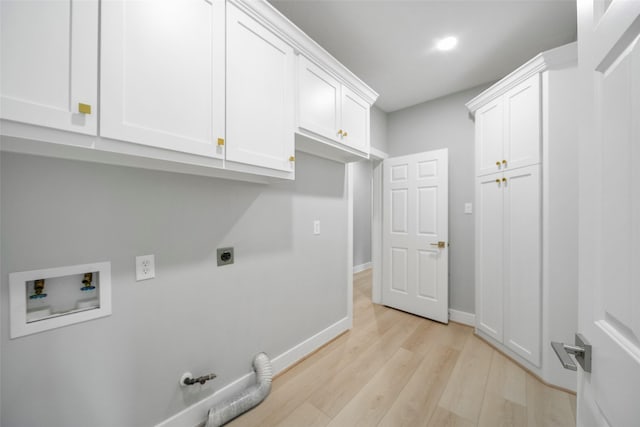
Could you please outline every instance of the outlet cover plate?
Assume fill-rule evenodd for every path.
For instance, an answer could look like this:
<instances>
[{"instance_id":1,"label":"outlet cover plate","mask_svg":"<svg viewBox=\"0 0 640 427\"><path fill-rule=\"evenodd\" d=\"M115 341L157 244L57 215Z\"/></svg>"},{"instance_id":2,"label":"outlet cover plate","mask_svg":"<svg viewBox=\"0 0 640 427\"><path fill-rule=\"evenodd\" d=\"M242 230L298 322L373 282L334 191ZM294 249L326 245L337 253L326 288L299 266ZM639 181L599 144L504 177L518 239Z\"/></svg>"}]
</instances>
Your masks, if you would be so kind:
<instances>
[{"instance_id":1,"label":"outlet cover plate","mask_svg":"<svg viewBox=\"0 0 640 427\"><path fill-rule=\"evenodd\" d=\"M224 248L217 248L217 265L220 266L234 264L234 247L228 247Z\"/></svg>"},{"instance_id":2,"label":"outlet cover plate","mask_svg":"<svg viewBox=\"0 0 640 427\"><path fill-rule=\"evenodd\" d=\"M139 281L151 279L155 277L155 262L154 255L146 255L142 256L136 256L136 281Z\"/></svg>"}]
</instances>

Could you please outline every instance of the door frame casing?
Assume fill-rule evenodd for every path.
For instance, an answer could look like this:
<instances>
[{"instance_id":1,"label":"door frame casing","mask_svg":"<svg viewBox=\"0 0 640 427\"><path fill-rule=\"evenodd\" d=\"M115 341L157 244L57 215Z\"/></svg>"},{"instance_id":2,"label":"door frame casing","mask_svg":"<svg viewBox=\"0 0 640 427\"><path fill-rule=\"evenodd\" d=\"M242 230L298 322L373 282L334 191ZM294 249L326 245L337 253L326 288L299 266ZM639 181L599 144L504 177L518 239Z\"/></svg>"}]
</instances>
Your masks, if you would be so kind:
<instances>
[{"instance_id":1,"label":"door frame casing","mask_svg":"<svg viewBox=\"0 0 640 427\"><path fill-rule=\"evenodd\" d=\"M382 304L382 215L383 209L382 202L383 188L382 190L383 165L383 161L390 156L386 153L372 147L370 151L370 159L372 163L372 213L371 230L372 252L372 302L375 304Z\"/></svg>"}]
</instances>

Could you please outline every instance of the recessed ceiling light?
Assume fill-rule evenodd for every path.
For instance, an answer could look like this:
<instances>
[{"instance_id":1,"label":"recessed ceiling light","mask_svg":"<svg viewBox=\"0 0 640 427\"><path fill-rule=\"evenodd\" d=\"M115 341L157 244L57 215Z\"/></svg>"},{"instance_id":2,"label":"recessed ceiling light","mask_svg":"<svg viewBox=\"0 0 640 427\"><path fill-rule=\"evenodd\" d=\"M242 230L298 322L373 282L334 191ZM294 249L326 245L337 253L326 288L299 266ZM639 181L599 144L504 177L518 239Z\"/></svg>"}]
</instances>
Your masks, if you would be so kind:
<instances>
[{"instance_id":1,"label":"recessed ceiling light","mask_svg":"<svg viewBox=\"0 0 640 427\"><path fill-rule=\"evenodd\" d=\"M457 38L453 36L449 36L438 40L435 45L437 50L444 51L448 51L453 49L457 46L458 42Z\"/></svg>"}]
</instances>

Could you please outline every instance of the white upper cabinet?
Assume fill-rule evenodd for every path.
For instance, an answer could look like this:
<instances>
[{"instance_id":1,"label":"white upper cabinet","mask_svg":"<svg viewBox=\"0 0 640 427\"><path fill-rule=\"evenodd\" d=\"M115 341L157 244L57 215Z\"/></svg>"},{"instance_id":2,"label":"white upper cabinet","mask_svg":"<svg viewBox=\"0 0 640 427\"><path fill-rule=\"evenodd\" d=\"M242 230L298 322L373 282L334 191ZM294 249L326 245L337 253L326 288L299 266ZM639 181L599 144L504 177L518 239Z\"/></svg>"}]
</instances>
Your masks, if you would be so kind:
<instances>
[{"instance_id":1,"label":"white upper cabinet","mask_svg":"<svg viewBox=\"0 0 640 427\"><path fill-rule=\"evenodd\" d=\"M512 88L506 93L483 106L476 111L476 170L478 176L536 164L540 163L541 123L540 110L541 106L540 79L539 73L534 75Z\"/></svg>"},{"instance_id":2,"label":"white upper cabinet","mask_svg":"<svg viewBox=\"0 0 640 427\"><path fill-rule=\"evenodd\" d=\"M21 1L17 0L2 0L0 4L1 28L0 114L3 119L91 135L95 135L97 130L98 34L98 0Z\"/></svg>"},{"instance_id":3,"label":"white upper cabinet","mask_svg":"<svg viewBox=\"0 0 640 427\"><path fill-rule=\"evenodd\" d=\"M135 1L102 1L101 136L109 138L210 157L223 157L223 147L218 145L218 139L224 137L224 0L139 0Z\"/></svg>"},{"instance_id":4,"label":"white upper cabinet","mask_svg":"<svg viewBox=\"0 0 640 427\"><path fill-rule=\"evenodd\" d=\"M369 153L369 140L370 106L360 97L344 85L342 88L341 117L343 132L341 136L341 141L346 145L365 153Z\"/></svg>"},{"instance_id":5,"label":"white upper cabinet","mask_svg":"<svg viewBox=\"0 0 640 427\"><path fill-rule=\"evenodd\" d=\"M378 95L264 0L1 0L0 5L1 34L0 95L0 148L4 151L20 152L268 183L269 178L294 179L296 148L343 161L369 157L369 109ZM304 72L296 73L296 56L310 58ZM302 122L297 125L296 100L300 101ZM307 139L296 146L300 132L306 132Z\"/></svg>"},{"instance_id":6,"label":"white upper cabinet","mask_svg":"<svg viewBox=\"0 0 640 427\"><path fill-rule=\"evenodd\" d=\"M328 139L339 140L338 131L340 127L341 111L341 84L334 78L322 69L303 57L298 56L298 126L306 130Z\"/></svg>"},{"instance_id":7,"label":"white upper cabinet","mask_svg":"<svg viewBox=\"0 0 640 427\"><path fill-rule=\"evenodd\" d=\"M295 150L294 145L294 53L293 48L230 2L227 7L227 127L226 160L284 171L293 171Z\"/></svg>"},{"instance_id":8,"label":"white upper cabinet","mask_svg":"<svg viewBox=\"0 0 640 427\"><path fill-rule=\"evenodd\" d=\"M299 140L299 148L315 154L339 160L352 160L368 157L370 142L369 136L370 104L348 87L303 56L298 56L298 133L314 140Z\"/></svg>"},{"instance_id":9,"label":"white upper cabinet","mask_svg":"<svg viewBox=\"0 0 640 427\"><path fill-rule=\"evenodd\" d=\"M503 99L499 98L478 109L476 113L476 168L478 176L501 171L504 158L503 154L504 128Z\"/></svg>"},{"instance_id":10,"label":"white upper cabinet","mask_svg":"<svg viewBox=\"0 0 640 427\"><path fill-rule=\"evenodd\" d=\"M503 152L506 162L505 168L517 168L540 163L541 141L541 105L540 74L535 74L509 91L504 95L505 135Z\"/></svg>"}]
</instances>

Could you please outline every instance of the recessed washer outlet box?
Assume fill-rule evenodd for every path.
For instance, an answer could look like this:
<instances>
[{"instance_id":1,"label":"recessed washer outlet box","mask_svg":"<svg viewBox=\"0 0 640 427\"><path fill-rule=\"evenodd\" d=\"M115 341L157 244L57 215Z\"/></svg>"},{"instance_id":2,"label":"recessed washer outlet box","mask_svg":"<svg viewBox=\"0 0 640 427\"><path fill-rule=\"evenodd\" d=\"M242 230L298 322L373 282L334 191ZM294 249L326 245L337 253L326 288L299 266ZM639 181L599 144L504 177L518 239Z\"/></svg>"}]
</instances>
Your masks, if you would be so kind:
<instances>
[{"instance_id":1,"label":"recessed washer outlet box","mask_svg":"<svg viewBox=\"0 0 640 427\"><path fill-rule=\"evenodd\" d=\"M220 266L229 265L234 263L234 247L227 247L225 248L217 248L217 265Z\"/></svg>"}]
</instances>

